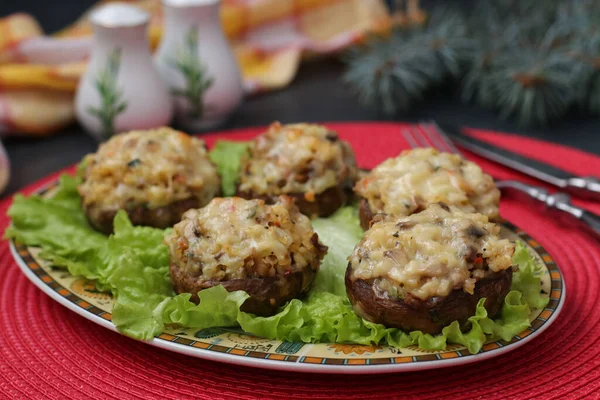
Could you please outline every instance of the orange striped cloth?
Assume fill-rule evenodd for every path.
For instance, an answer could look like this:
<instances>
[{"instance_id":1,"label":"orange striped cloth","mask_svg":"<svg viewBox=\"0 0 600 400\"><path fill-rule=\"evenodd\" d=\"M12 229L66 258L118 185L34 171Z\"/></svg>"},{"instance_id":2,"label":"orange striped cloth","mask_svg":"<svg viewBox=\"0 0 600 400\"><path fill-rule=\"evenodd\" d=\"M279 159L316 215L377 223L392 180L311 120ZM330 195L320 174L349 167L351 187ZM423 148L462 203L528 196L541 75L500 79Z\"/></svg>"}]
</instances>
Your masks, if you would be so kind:
<instances>
[{"instance_id":1,"label":"orange striped cloth","mask_svg":"<svg viewBox=\"0 0 600 400\"><path fill-rule=\"evenodd\" d=\"M368 31L386 31L392 22L382 0L222 0L221 16L224 29L236 54L249 93L280 88L289 84L295 75L301 60L312 55L333 53L361 40ZM91 44L91 29L85 15L69 27L51 36L45 36L36 20L29 15L20 13L0 19L0 132L45 135L59 130L74 121L73 99L79 78L84 71ZM152 16L149 31L149 39L153 49L161 39L163 21L160 0L128 0L132 3L150 12Z\"/></svg>"}]
</instances>

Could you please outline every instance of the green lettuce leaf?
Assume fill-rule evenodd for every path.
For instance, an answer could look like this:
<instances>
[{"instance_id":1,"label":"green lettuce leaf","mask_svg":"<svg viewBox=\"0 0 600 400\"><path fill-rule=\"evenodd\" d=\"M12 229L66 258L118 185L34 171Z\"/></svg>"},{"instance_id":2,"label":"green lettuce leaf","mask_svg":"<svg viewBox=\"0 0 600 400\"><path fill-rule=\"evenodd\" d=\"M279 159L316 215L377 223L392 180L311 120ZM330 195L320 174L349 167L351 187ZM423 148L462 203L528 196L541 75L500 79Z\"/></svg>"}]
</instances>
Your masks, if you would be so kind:
<instances>
[{"instance_id":1,"label":"green lettuce leaf","mask_svg":"<svg viewBox=\"0 0 600 400\"><path fill-rule=\"evenodd\" d=\"M522 242L517 242L513 260L517 266L518 272L514 274L512 288L521 292L525 302L535 309L539 309L544 307L549 303L549 298L540 296L540 279L541 266L536 263L536 261Z\"/></svg>"},{"instance_id":2,"label":"green lettuce leaf","mask_svg":"<svg viewBox=\"0 0 600 400\"><path fill-rule=\"evenodd\" d=\"M236 303L233 298L227 298L244 292L227 293L222 289L212 288L215 298L204 304L195 305L189 302L189 295L180 295L170 305L168 313L178 315L176 319L167 315L163 316L165 323L203 329L214 326L227 326L222 320L210 325L206 316L216 304L228 302L231 307L227 312L221 306L220 313L227 313L229 321L236 321L243 330L254 335L273 339L311 343L334 343L347 342L361 344L386 343L399 347L415 345L424 350L444 350L448 342L465 345L471 353L477 353L488 340L504 339L508 340L530 326L529 320L530 306L519 291L513 289L506 297L498 320L490 319L484 307L485 298L479 301L475 315L470 318L471 328L463 333L456 321L444 328L442 334L434 336L417 331L408 333L361 319L354 312L345 292L344 277L348 256L362 236L355 207L344 207L330 218L313 220L315 229L324 243L330 246L330 251L324 261L311 290L306 298L292 300L276 314L270 317L260 317L238 311L243 301ZM524 287L529 290L531 284L537 291L530 291L531 298L535 303L548 301L539 294L540 279L537 266L522 243L518 243L514 262L526 262ZM519 272L515 272L516 280L522 280ZM191 318L192 313L204 317Z\"/></svg>"},{"instance_id":3,"label":"green lettuce leaf","mask_svg":"<svg viewBox=\"0 0 600 400\"><path fill-rule=\"evenodd\" d=\"M386 334L386 342L390 345L396 347L401 347L416 346L423 350L432 351L444 350L446 347L447 337L443 334L434 336L429 334L425 334L420 331L415 331L408 333L406 333L400 330L389 328Z\"/></svg>"},{"instance_id":4,"label":"green lettuce leaf","mask_svg":"<svg viewBox=\"0 0 600 400\"><path fill-rule=\"evenodd\" d=\"M169 264L169 255L167 246L162 242L167 231L148 227L133 226L124 211L120 211L116 216L114 222L114 234L110 236L106 244L100 251L102 262L97 286L102 289L109 290L113 293L115 301L112 312L112 320L118 330L129 336L144 340L150 339L164 330L164 326L161 315L155 315L155 310L166 298L171 298L174 294L170 281L168 268Z\"/></svg>"},{"instance_id":5,"label":"green lettuce leaf","mask_svg":"<svg viewBox=\"0 0 600 400\"><path fill-rule=\"evenodd\" d=\"M244 331L260 336L287 341L295 342L316 343L320 342L331 343L340 343L347 342L363 344L379 343L386 333L386 329L383 325L372 324L359 318L354 312L347 298L326 292L316 292L312 291L304 301L294 299L278 313L270 317L259 317L243 313L238 316L238 322Z\"/></svg>"},{"instance_id":6,"label":"green lettuce leaf","mask_svg":"<svg viewBox=\"0 0 600 400\"><path fill-rule=\"evenodd\" d=\"M221 285L220 285L198 292L202 306L198 306L189 301L191 294L181 294L166 300L156 311L162 313L162 317L165 324L175 324L186 327L192 327L201 329L220 326L232 326L237 324L237 318L240 313L239 309L244 302L249 296L244 291L229 292Z\"/></svg>"},{"instance_id":7,"label":"green lettuce leaf","mask_svg":"<svg viewBox=\"0 0 600 400\"><path fill-rule=\"evenodd\" d=\"M132 226L125 212L119 212L115 218L113 235L106 237L90 227L81 208L81 201L76 189L78 178L63 176L53 198L16 196L8 214L13 222L6 232L6 236L27 244L43 247L42 255L58 266L66 268L73 274L96 280L97 288L113 293L115 301L111 319L119 331L137 339L148 340L159 334L169 325L202 329L211 327L240 326L244 331L257 336L288 341L367 344L382 343L403 347L414 345L426 350L443 350L447 343L464 344L472 354L478 352L486 341L500 339L508 340L528 327L531 308L543 308L549 300L540 294L540 268L524 245L518 242L513 261L519 268L514 274L512 291L507 295L499 318L495 320L489 318L481 300L474 316L470 317L471 329L463 333L456 322L444 328L442 334L433 336L417 332L407 333L363 320L355 314L346 295L344 280L347 258L362 236L355 207L344 207L329 218L314 220L315 229L329 250L310 292L302 299L294 299L270 317L261 317L239 311L248 296L245 292L227 292L221 285L199 292L200 305L190 302L190 294L175 295L169 280L169 254L163 239L169 230Z\"/></svg>"},{"instance_id":8,"label":"green lettuce leaf","mask_svg":"<svg viewBox=\"0 0 600 400\"><path fill-rule=\"evenodd\" d=\"M344 281L344 277L348 263L347 259L356 245L360 240L363 234L358 217L358 211L357 207L346 206L342 208L328 218L319 218L312 221L314 228L322 242L328 246L328 251L313 284L313 291L320 291L329 292L341 296L346 296L346 289Z\"/></svg>"},{"instance_id":9,"label":"green lettuce leaf","mask_svg":"<svg viewBox=\"0 0 600 400\"><path fill-rule=\"evenodd\" d=\"M5 232L5 236L28 245L39 246L43 249L41 256L53 262L56 266L68 268L71 274L95 279L99 277L98 266L98 250L107 242L107 237L93 229L88 223L81 206L81 200L77 191L78 179L68 175L62 175L52 197L43 197L35 194L28 197L16 195L8 212L12 222Z\"/></svg>"},{"instance_id":10,"label":"green lettuce leaf","mask_svg":"<svg viewBox=\"0 0 600 400\"><path fill-rule=\"evenodd\" d=\"M53 197L43 197L36 195L27 197L16 195L8 212L13 224L5 231L5 236L32 246L39 246L43 249L40 255L52 262L54 266L66 268L73 275L95 280L98 289L112 293L115 298L112 319L118 329L128 335L142 339L150 339L164 329L163 320L154 321L152 312L161 301L173 295L168 272L168 248L162 243L166 231L147 227L133 227L124 211L119 212L115 218L115 233L108 237L90 227L81 207L81 200L76 188L79 180L63 174Z\"/></svg>"},{"instance_id":11,"label":"green lettuce leaf","mask_svg":"<svg viewBox=\"0 0 600 400\"><path fill-rule=\"evenodd\" d=\"M241 164L244 157L248 155L249 147L249 142L217 141L209 153L209 157L213 163L217 166L218 173L221 177L222 193L224 197L233 196L236 192L236 185L239 179Z\"/></svg>"}]
</instances>

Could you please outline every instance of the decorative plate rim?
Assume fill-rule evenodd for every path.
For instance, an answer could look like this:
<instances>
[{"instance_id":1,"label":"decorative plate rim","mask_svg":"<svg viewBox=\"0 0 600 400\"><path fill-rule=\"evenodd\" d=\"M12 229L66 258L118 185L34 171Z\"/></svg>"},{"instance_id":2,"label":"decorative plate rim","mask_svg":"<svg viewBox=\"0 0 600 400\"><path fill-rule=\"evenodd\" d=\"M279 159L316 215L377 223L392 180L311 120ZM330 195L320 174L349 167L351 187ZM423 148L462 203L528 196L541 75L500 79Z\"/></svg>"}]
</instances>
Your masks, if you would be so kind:
<instances>
[{"instance_id":1,"label":"decorative plate rim","mask_svg":"<svg viewBox=\"0 0 600 400\"><path fill-rule=\"evenodd\" d=\"M540 313L536 319L543 322L536 328L530 327L525 330L508 342L500 340L486 344L480 353L474 354L467 353L463 355L460 351L450 351L434 354L426 360L416 358L421 356L404 356L379 358L390 362L378 364L369 364L370 360L377 359L368 357L351 359L358 363L347 363L340 365L326 364L328 358L310 357L299 355L279 355L278 359L268 358L274 354L255 351L248 351L229 353L233 348L195 341L164 333L151 340L142 342L159 348L190 356L208 360L250 367L260 367L266 369L297 372L359 374L406 372L463 365L486 360L517 349L542 333L556 320L564 305L566 296L566 286L560 269L548 252L526 232L507 221L501 221L503 225L520 237L540 256L550 275L551 283L550 302ZM29 247L10 240L9 245L13 258L26 277L48 296L70 310L103 327L119 333L111 320L111 314L91 305L48 275L29 252ZM40 188L36 192L41 194L56 185L58 180ZM545 319L540 316L543 312L548 312ZM81 303L89 305L84 308Z\"/></svg>"}]
</instances>

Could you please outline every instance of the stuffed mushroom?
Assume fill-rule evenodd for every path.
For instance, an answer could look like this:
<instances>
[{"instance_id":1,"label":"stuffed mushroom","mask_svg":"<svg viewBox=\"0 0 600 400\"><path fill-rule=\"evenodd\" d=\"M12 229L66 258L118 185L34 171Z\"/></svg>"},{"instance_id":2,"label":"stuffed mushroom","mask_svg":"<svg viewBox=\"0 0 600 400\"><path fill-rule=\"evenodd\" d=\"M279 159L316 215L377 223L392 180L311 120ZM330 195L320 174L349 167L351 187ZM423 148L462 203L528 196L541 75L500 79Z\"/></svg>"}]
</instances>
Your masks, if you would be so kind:
<instances>
[{"instance_id":1,"label":"stuffed mushroom","mask_svg":"<svg viewBox=\"0 0 600 400\"><path fill-rule=\"evenodd\" d=\"M222 284L227 291L245 290L250 296L241 307L243 311L265 316L273 314L279 307L308 290L327 251L327 247L321 244L308 218L299 212L292 198L282 195L274 205L266 205L263 200L248 200L237 197L213 199L206 207L188 211L165 240L170 250L170 277L176 293L191 293L193 302L199 303L198 291Z\"/></svg>"},{"instance_id":2,"label":"stuffed mushroom","mask_svg":"<svg viewBox=\"0 0 600 400\"><path fill-rule=\"evenodd\" d=\"M352 196L352 187L357 179L358 175L354 154L349 144L339 139L337 134L321 125L301 124L282 125L275 123L254 141L250 155L243 164L238 191L238 195L246 199L259 198L271 203L276 201L278 195L287 195L293 197L301 212L309 216L317 216L326 217L350 200Z\"/></svg>"},{"instance_id":3,"label":"stuffed mushroom","mask_svg":"<svg viewBox=\"0 0 600 400\"><path fill-rule=\"evenodd\" d=\"M498 217L500 191L496 188L492 177L482 171L480 167L456 154L443 153L431 148L419 148L402 152L398 157L386 160L357 182L354 188L355 192L360 198L359 215L363 229L367 229L374 216L381 213L402 216L407 216L425 209L430 203L443 202L467 212L475 212L483 214L493 220Z\"/></svg>"},{"instance_id":4,"label":"stuffed mushroom","mask_svg":"<svg viewBox=\"0 0 600 400\"><path fill-rule=\"evenodd\" d=\"M220 180L216 168L208 158L206 148L203 141L166 127L147 131L134 131L114 136L99 147L98 151L85 157L83 161L82 182L78 188L86 215L91 225L102 232L109 233L113 231L113 219L118 210L125 210L133 224L165 228L171 226L180 220L183 213L189 209L202 207L220 192Z\"/></svg>"},{"instance_id":5,"label":"stuffed mushroom","mask_svg":"<svg viewBox=\"0 0 600 400\"><path fill-rule=\"evenodd\" d=\"M408 332L416 330L431 334L439 334L443 327L457 320L462 328L467 327L469 317L475 314L476 306L480 298L486 298L485 307L490 317L497 315L511 286L512 280L512 256L514 252L514 244L499 237L500 228L482 214L466 213L457 208L440 203L431 205L422 212L406 217L388 215L376 217L374 222L350 256L345 278L347 293L356 313L367 320Z\"/></svg>"}]
</instances>

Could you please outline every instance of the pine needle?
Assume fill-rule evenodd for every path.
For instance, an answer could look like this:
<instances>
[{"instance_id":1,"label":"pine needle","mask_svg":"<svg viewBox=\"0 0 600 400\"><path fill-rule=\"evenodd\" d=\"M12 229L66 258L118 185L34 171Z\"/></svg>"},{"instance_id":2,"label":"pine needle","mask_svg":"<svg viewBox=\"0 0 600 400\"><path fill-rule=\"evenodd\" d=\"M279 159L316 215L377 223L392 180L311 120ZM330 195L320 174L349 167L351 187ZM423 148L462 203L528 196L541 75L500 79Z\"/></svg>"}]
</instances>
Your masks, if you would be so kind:
<instances>
[{"instance_id":1,"label":"pine needle","mask_svg":"<svg viewBox=\"0 0 600 400\"><path fill-rule=\"evenodd\" d=\"M407 111L423 100L429 91L449 81L460 81L460 99L497 111L500 117L514 119L523 125L544 125L561 118L575 105L586 112L600 116L600 1L594 0L478 0L472 9L458 10L441 6L435 9L424 25L395 31L390 38L371 38L365 45L350 52L346 60L349 68L343 78L361 103L390 115Z\"/></svg>"}]
</instances>

